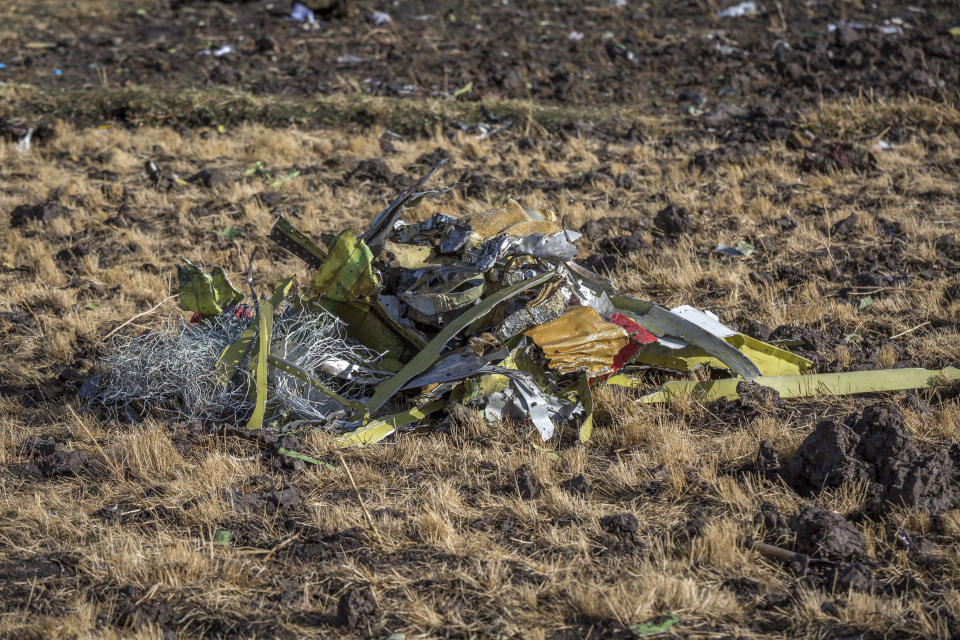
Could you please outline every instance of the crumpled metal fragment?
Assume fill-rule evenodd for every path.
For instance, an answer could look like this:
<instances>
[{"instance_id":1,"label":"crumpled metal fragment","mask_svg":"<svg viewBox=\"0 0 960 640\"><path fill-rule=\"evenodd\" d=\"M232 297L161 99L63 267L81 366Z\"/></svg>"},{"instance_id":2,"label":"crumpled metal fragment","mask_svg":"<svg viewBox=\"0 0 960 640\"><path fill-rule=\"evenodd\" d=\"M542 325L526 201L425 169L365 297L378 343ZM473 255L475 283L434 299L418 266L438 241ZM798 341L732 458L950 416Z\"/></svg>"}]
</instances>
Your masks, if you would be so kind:
<instances>
[{"instance_id":1,"label":"crumpled metal fragment","mask_svg":"<svg viewBox=\"0 0 960 640\"><path fill-rule=\"evenodd\" d=\"M507 417L518 419L529 418L539 432L543 440L549 440L554 434L556 424L565 422L584 410L579 403L544 393L528 374L519 371L506 369L501 372L510 379L510 388L494 392L489 395L484 410L486 420L501 420Z\"/></svg>"},{"instance_id":2,"label":"crumpled metal fragment","mask_svg":"<svg viewBox=\"0 0 960 640\"><path fill-rule=\"evenodd\" d=\"M536 325L542 325L563 315L567 310L569 298L566 288L562 287L554 287L551 293L542 301L528 304L507 316L493 334L501 342L505 342L514 336L519 334Z\"/></svg>"},{"instance_id":3,"label":"crumpled metal fragment","mask_svg":"<svg viewBox=\"0 0 960 640\"><path fill-rule=\"evenodd\" d=\"M224 307L228 307L238 304L243 298L243 294L232 285L223 267L217 266L209 273L204 272L200 267L186 260L184 265L178 265L179 293L181 309L198 313L202 316L214 316L223 312Z\"/></svg>"},{"instance_id":4,"label":"crumpled metal fragment","mask_svg":"<svg viewBox=\"0 0 960 640\"><path fill-rule=\"evenodd\" d=\"M551 368L564 373L574 373L580 371L587 371L596 376L613 371L614 358L629 342L628 334L624 329L603 319L591 306L576 306L567 311L564 315L554 320L527 330L524 334L528 336L543 350Z\"/></svg>"},{"instance_id":5,"label":"crumpled metal fragment","mask_svg":"<svg viewBox=\"0 0 960 640\"><path fill-rule=\"evenodd\" d=\"M471 265L478 271L485 272L509 256L524 255L543 259L570 260L577 255L577 248L571 243L582 236L578 231L561 231L550 235L535 233L526 237L519 237L503 234L491 239L474 249L463 252L462 262Z\"/></svg>"},{"instance_id":6,"label":"crumpled metal fragment","mask_svg":"<svg viewBox=\"0 0 960 640\"><path fill-rule=\"evenodd\" d=\"M338 235L322 266L318 270L311 281L309 300L320 297L336 301L351 302L365 299L376 291L380 284L380 277L373 269L373 254L364 242L358 239L352 230L349 229Z\"/></svg>"},{"instance_id":7,"label":"crumpled metal fragment","mask_svg":"<svg viewBox=\"0 0 960 640\"><path fill-rule=\"evenodd\" d=\"M415 321L441 327L450 319L457 316L465 309L478 303L485 293L487 284L483 276L472 270L457 266L426 271L420 279L401 293L399 297L408 307L407 315Z\"/></svg>"}]
</instances>

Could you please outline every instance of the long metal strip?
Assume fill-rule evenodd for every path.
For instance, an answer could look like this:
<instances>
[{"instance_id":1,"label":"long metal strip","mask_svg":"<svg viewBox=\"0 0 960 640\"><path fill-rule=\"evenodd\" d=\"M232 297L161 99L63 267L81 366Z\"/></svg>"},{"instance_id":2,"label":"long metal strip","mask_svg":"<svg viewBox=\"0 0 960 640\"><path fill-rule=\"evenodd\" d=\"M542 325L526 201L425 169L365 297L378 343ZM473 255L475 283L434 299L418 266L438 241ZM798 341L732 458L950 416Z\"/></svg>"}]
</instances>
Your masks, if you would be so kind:
<instances>
[{"instance_id":1,"label":"long metal strip","mask_svg":"<svg viewBox=\"0 0 960 640\"><path fill-rule=\"evenodd\" d=\"M256 391L254 410L247 423L247 429L261 429L263 421L266 405L268 369L267 362L271 341L274 308L270 300L262 300L258 312L258 323L259 327L257 357L255 367L253 371Z\"/></svg>"},{"instance_id":2,"label":"long metal strip","mask_svg":"<svg viewBox=\"0 0 960 640\"><path fill-rule=\"evenodd\" d=\"M405 411L371 421L355 430L341 436L334 441L335 446L342 447L352 445L362 446L380 441L393 433L398 429L423 419L429 414L440 410L447 406L447 400L440 399L418 408L414 407Z\"/></svg>"},{"instance_id":3,"label":"long metal strip","mask_svg":"<svg viewBox=\"0 0 960 640\"><path fill-rule=\"evenodd\" d=\"M756 378L752 382L776 391L784 398L807 397L819 395L847 395L926 388L933 387L943 380L960 381L960 368L948 367L941 370L932 370L913 368L787 376L764 376ZM687 395L710 402L722 398L733 400L738 398L737 386L742 380L733 378L719 380L701 381L674 381L665 383L660 391L640 397L639 403L656 403L667 402L673 397ZM636 388L640 385L627 376L613 376L605 383Z\"/></svg>"},{"instance_id":4,"label":"long metal strip","mask_svg":"<svg viewBox=\"0 0 960 640\"><path fill-rule=\"evenodd\" d=\"M303 260L310 266L314 268L320 268L323 264L326 257L326 252L303 232L282 216L279 216L271 230L268 237L280 246Z\"/></svg>"}]
</instances>

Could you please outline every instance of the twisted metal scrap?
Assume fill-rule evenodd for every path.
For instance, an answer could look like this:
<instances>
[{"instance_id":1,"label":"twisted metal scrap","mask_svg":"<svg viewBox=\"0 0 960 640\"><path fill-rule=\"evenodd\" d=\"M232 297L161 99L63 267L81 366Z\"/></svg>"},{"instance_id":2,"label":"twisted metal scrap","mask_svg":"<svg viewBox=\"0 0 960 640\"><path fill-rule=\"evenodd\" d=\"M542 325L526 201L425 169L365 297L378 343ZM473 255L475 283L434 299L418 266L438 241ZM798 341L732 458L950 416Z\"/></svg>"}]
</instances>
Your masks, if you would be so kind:
<instances>
[{"instance_id":1,"label":"twisted metal scrap","mask_svg":"<svg viewBox=\"0 0 960 640\"><path fill-rule=\"evenodd\" d=\"M169 319L165 327L133 338L115 339L103 362L108 372L100 381L98 392L90 399L90 403L105 408L111 416L138 421L152 414L183 421L190 420L243 422L254 408L250 396L249 354L240 364L237 375L227 381L218 369L217 362L224 349L235 342L250 321L225 312L202 324L191 324L178 317ZM346 338L343 322L326 312L300 309L289 306L276 317L271 351L307 372L345 397L361 399L368 386L380 380L384 374L367 368L383 356ZM320 394L296 377L275 371L270 376L270 409L278 413L288 413L304 419L321 420L342 408L331 397Z\"/></svg>"},{"instance_id":2,"label":"twisted metal scrap","mask_svg":"<svg viewBox=\"0 0 960 640\"><path fill-rule=\"evenodd\" d=\"M348 399L363 400L368 388L388 375L369 368L369 364L378 362L383 355L346 338L345 323L329 313L299 311L291 307L277 317L274 326L274 335L271 353L313 374L316 379L340 395ZM267 408L279 411L289 411L304 419L324 420L342 408L333 398L320 392L302 379L275 369L271 375L271 391Z\"/></svg>"}]
</instances>

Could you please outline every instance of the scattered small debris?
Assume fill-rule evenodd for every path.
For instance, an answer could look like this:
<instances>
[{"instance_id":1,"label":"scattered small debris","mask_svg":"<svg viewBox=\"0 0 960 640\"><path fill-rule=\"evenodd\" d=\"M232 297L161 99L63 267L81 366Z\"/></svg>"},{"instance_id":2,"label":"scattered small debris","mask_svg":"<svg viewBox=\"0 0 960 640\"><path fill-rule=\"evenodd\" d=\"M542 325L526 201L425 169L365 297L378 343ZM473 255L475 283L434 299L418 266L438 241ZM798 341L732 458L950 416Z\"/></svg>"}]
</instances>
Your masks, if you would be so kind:
<instances>
[{"instance_id":1,"label":"scattered small debris","mask_svg":"<svg viewBox=\"0 0 960 640\"><path fill-rule=\"evenodd\" d=\"M312 25L316 25L317 21L313 11L301 3L295 3L289 15L289 19L299 22L305 22Z\"/></svg>"},{"instance_id":2,"label":"scattered small debris","mask_svg":"<svg viewBox=\"0 0 960 640\"><path fill-rule=\"evenodd\" d=\"M638 623L630 625L629 629L634 636L639 637L647 637L661 634L669 632L680 620L678 617L672 614L662 615L642 623Z\"/></svg>"},{"instance_id":3,"label":"scattered small debris","mask_svg":"<svg viewBox=\"0 0 960 640\"><path fill-rule=\"evenodd\" d=\"M197 52L201 55L211 55L215 57L222 57L234 52L234 48L230 45L224 45L214 50L206 49Z\"/></svg>"},{"instance_id":4,"label":"scattered small debris","mask_svg":"<svg viewBox=\"0 0 960 640\"><path fill-rule=\"evenodd\" d=\"M30 151L34 131L31 127L24 136L15 143L15 148L18 153L24 154Z\"/></svg>"},{"instance_id":5,"label":"scattered small debris","mask_svg":"<svg viewBox=\"0 0 960 640\"><path fill-rule=\"evenodd\" d=\"M730 7L721 11L716 14L716 18L724 18L741 17L756 14L757 12L757 5L751 1L747 1Z\"/></svg>"},{"instance_id":6,"label":"scattered small debris","mask_svg":"<svg viewBox=\"0 0 960 640\"><path fill-rule=\"evenodd\" d=\"M347 54L336 57L337 64L359 64L369 62L371 58Z\"/></svg>"},{"instance_id":7,"label":"scattered small debris","mask_svg":"<svg viewBox=\"0 0 960 640\"><path fill-rule=\"evenodd\" d=\"M370 15L370 20L373 24L377 26L381 26L392 22L392 17L388 14L384 12L378 11L372 11Z\"/></svg>"},{"instance_id":8,"label":"scattered small debris","mask_svg":"<svg viewBox=\"0 0 960 640\"><path fill-rule=\"evenodd\" d=\"M714 248L713 252L733 257L749 257L754 251L754 246L745 240L740 240L734 248L723 244L719 244Z\"/></svg>"}]
</instances>

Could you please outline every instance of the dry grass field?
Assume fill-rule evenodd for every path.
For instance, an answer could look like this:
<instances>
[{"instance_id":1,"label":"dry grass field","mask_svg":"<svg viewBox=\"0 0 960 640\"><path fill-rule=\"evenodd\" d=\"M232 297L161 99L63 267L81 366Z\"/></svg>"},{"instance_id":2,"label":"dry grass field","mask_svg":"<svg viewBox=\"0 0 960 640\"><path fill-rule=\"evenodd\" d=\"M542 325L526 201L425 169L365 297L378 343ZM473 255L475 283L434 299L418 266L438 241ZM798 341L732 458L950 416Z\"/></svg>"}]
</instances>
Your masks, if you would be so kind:
<instances>
[{"instance_id":1,"label":"dry grass field","mask_svg":"<svg viewBox=\"0 0 960 640\"><path fill-rule=\"evenodd\" d=\"M284 212L311 234L360 227L425 163L421 156L440 147L454 159L446 178L467 174L465 190L424 206L420 213L478 211L513 195L529 206L553 208L573 227L619 215L648 220L668 202L688 209L694 229L676 240L656 239L644 230L647 246L612 261L611 274L622 289L667 305L689 303L715 310L726 323L809 326L822 334L817 370L913 365L936 367L959 360L956 248L941 239L955 233L960 116L954 109L920 100L829 104L795 124L866 147L892 128L902 132L893 150L874 151L875 167L803 173L802 153L771 141L749 158L701 169L689 159L715 149L716 141L694 138L679 118L644 119L644 142L547 133L533 121L485 140L441 130L417 139L393 140L380 127L281 131L250 123L222 131L56 125L47 144L22 155L8 142L0 148L5 177L0 210L46 201L70 210L48 221L2 219L3 402L0 460L3 613L0 634L11 637L288 637L338 635L337 602L351 588L371 588L377 612L360 615L359 636L616 637L633 624L670 612L681 619L674 631L686 637L950 636L960 615L957 593L960 512L930 515L902 509L857 522L877 574L872 588L842 591L798 578L788 568L749 549L746 539L764 537L770 504L785 518L807 504L853 514L866 502L862 486L800 497L779 481L735 470L754 460L760 441L770 440L785 461L819 419L844 416L877 399L806 401L756 406L728 415L693 401L664 408L638 408L627 393L602 393L598 428L589 446L534 447L539 438L524 424L487 424L471 415L452 416L436 429L337 456L323 432L301 435L297 448L333 466L307 469L272 456L269 439L250 440L233 428L147 421L138 425L99 421L75 396L78 374L96 366L106 335L128 318L163 303L119 332L133 336L175 314L173 265L183 257L243 272L253 246L268 248L255 273L262 285L301 267L265 240L274 214ZM925 451L958 443L960 409L954 399L892 394ZM872 306L848 290L857 274L884 267L887 252L907 284L874 286ZM730 260L709 253L715 244L749 237L760 249L748 259ZM258 161L284 175L296 167L301 174L274 188L245 171ZM930 557L910 555L895 539L899 529L930 540ZM227 180L212 187L181 180L211 166L222 170ZM636 532L601 524L604 515L635 514ZM371 532L342 464L348 465L377 529ZM516 488L521 467L532 476L538 495L527 499ZM839 239L831 226L855 213L855 226ZM230 547L211 544L218 528L233 532ZM563 482L582 474L589 488L573 493ZM794 269L801 281L756 277ZM579 248L588 257L605 238L591 237ZM162 169L158 180L143 168L151 160ZM784 216L797 222L792 230L776 223Z\"/></svg>"},{"instance_id":2,"label":"dry grass field","mask_svg":"<svg viewBox=\"0 0 960 640\"><path fill-rule=\"evenodd\" d=\"M960 636L960 509L960 415L957 389L785 401L761 395L707 405L688 398L663 407L637 406L633 391L602 389L593 439L584 447L568 433L546 444L528 423L491 424L467 410L363 449L337 450L326 432L247 435L241 425L103 420L76 393L114 341L155 329L177 315L175 265L183 259L222 266L240 279L256 246L255 280L260 287L306 268L266 239L274 218L281 213L313 237L351 227L358 230L443 154L452 158L436 182L464 181L458 190L413 210L416 216L483 211L508 199L558 212L568 228L585 230L578 259L608 273L622 291L668 306L694 304L748 334L788 339L823 372L893 367L940 368L960 363L960 111L944 96L838 97L792 106L790 112L726 114L710 122L673 109L651 111L620 104L602 108L502 97L484 102L491 113L510 116L511 127L483 139L463 124L484 121L476 103L429 98L412 101L344 92L328 97L267 97L214 88L185 91L111 86L59 91L11 83L0 92L0 407L0 638L282 638L323 637L630 638L632 625L673 615L680 620L659 638L944 638ZM801 443L824 420L853 425L866 407L880 405L921 453L954 462L938 486L948 508L879 505L866 484L849 483L800 496L780 474ZM857 553L831 557L795 517L810 506L843 515L824 535L862 541ZM752 540L808 553L812 564L800 567L758 553ZM683 228L665 234L651 222L669 205L687 212ZM756 248L748 258L729 258L712 250L744 239ZM276 455L278 445L326 462L319 468ZM38 131L30 151L16 146L28 126ZM672 376L647 372L650 390Z\"/></svg>"}]
</instances>

